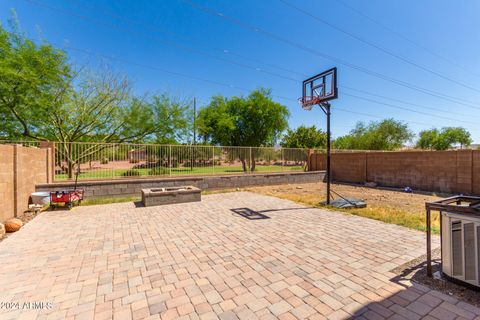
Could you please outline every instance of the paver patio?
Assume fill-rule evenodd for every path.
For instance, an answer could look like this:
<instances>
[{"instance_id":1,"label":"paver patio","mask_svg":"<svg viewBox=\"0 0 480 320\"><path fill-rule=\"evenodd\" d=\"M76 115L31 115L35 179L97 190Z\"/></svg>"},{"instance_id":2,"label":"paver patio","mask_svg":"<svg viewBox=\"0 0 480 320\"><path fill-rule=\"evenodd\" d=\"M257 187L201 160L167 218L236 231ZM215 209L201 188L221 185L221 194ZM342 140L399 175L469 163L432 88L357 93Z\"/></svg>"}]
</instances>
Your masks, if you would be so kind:
<instances>
[{"instance_id":1,"label":"paver patio","mask_svg":"<svg viewBox=\"0 0 480 320\"><path fill-rule=\"evenodd\" d=\"M20 231L0 243L0 302L51 302L50 307L37 310L0 308L0 319L94 319L160 319L296 319L388 318L397 319L430 319L479 318L480 310L448 296L421 286L390 281L395 275L390 270L424 253L424 233L355 216L304 207L293 202L251 193L240 192L204 196L202 202L143 208L127 203L76 208L70 212L60 211L46 212L29 223ZM241 208L255 210L268 217L263 219L248 219L231 210Z\"/></svg>"}]
</instances>

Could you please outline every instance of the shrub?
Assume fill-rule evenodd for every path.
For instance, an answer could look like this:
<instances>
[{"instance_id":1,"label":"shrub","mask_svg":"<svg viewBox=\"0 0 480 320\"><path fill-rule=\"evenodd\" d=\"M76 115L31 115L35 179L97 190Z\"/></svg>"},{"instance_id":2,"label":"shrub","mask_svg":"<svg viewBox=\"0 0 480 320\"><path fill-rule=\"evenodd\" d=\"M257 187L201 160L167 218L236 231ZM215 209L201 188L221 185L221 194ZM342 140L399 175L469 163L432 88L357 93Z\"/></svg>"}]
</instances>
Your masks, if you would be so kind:
<instances>
[{"instance_id":1,"label":"shrub","mask_svg":"<svg viewBox=\"0 0 480 320\"><path fill-rule=\"evenodd\" d=\"M122 176L127 177L135 176L139 176L141 175L139 171L133 169L129 169L131 170L128 170L122 173Z\"/></svg>"},{"instance_id":2,"label":"shrub","mask_svg":"<svg viewBox=\"0 0 480 320\"><path fill-rule=\"evenodd\" d=\"M169 174L169 169L164 167L156 167L149 170L149 175L165 175Z\"/></svg>"}]
</instances>

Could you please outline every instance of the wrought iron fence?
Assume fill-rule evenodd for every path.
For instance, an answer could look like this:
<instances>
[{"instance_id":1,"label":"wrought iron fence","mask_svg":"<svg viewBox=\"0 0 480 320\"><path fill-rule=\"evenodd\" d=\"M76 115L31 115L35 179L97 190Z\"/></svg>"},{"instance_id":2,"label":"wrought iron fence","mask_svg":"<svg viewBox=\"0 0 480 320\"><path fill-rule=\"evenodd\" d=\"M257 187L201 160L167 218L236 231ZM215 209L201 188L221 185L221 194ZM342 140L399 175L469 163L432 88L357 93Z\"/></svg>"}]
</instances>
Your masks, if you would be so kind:
<instances>
[{"instance_id":1,"label":"wrought iron fence","mask_svg":"<svg viewBox=\"0 0 480 320\"><path fill-rule=\"evenodd\" d=\"M263 172L302 171L306 169L308 154L308 149L256 147L227 147L200 145L171 145L137 144L91 143L67 143L55 142L55 180L58 181L74 179L76 173L79 168L79 179L105 179L145 177L219 174L231 174Z\"/></svg>"}]
</instances>

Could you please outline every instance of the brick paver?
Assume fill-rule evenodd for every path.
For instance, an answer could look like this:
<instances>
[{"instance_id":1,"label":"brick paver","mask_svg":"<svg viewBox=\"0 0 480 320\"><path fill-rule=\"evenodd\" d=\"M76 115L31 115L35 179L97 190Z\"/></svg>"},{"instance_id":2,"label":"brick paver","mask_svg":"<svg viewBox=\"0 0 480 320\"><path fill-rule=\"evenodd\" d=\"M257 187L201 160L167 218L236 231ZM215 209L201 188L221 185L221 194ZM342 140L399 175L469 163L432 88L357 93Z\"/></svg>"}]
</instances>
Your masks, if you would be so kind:
<instances>
[{"instance_id":1,"label":"brick paver","mask_svg":"<svg viewBox=\"0 0 480 320\"><path fill-rule=\"evenodd\" d=\"M239 192L204 196L202 202L143 208L128 203L74 208L71 212L61 211L45 212L28 224L20 231L0 243L0 302L18 302L21 308L0 309L0 319L92 319L205 319L325 319L366 318L419 319L426 316L431 319L463 318L472 319L480 317L480 310L441 293L408 282L400 283L391 281L396 276L388 270L424 254L424 234L404 228L354 216L305 207L285 200L250 193ZM263 212L269 219L248 219L232 212L240 207ZM26 302L49 303L47 308L25 307Z\"/></svg>"}]
</instances>

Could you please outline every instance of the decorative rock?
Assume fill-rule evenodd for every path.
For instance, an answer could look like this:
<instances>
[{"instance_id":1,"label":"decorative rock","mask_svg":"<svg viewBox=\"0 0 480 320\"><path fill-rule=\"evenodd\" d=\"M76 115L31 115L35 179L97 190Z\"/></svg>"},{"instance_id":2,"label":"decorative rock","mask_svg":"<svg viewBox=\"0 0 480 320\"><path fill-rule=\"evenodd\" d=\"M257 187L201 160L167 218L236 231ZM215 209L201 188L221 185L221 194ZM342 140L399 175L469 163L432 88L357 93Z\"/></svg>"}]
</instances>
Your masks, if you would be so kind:
<instances>
[{"instance_id":1,"label":"decorative rock","mask_svg":"<svg viewBox=\"0 0 480 320\"><path fill-rule=\"evenodd\" d=\"M1 222L0 225L0 238L1 240L4 236L6 232L5 227Z\"/></svg>"},{"instance_id":2,"label":"decorative rock","mask_svg":"<svg viewBox=\"0 0 480 320\"><path fill-rule=\"evenodd\" d=\"M15 232L19 230L23 225L23 224L22 220L15 218L14 218L7 220L5 223L5 228L6 232Z\"/></svg>"},{"instance_id":3,"label":"decorative rock","mask_svg":"<svg viewBox=\"0 0 480 320\"><path fill-rule=\"evenodd\" d=\"M371 188L377 187L377 183L373 182L365 182L365 184L363 184L367 187L373 187Z\"/></svg>"}]
</instances>

